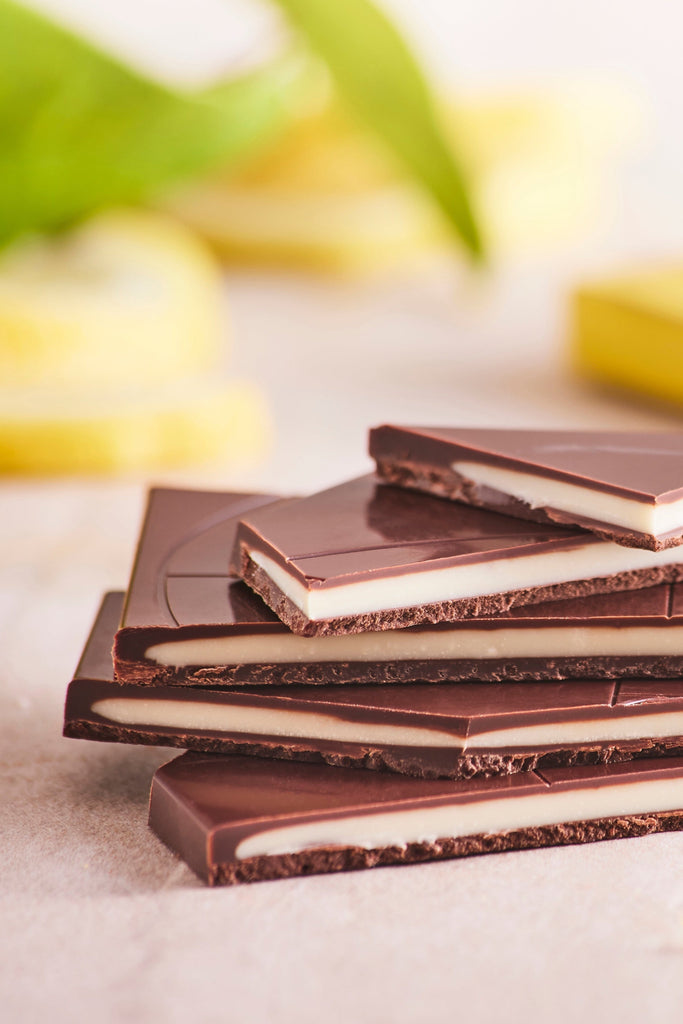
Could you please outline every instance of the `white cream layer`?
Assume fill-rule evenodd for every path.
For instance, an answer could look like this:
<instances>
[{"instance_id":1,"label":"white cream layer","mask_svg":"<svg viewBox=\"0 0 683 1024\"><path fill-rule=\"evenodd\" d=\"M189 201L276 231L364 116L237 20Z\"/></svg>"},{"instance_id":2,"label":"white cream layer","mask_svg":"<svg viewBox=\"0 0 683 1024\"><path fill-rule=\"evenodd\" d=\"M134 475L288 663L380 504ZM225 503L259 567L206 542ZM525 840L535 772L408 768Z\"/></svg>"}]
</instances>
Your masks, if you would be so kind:
<instances>
[{"instance_id":1,"label":"white cream layer","mask_svg":"<svg viewBox=\"0 0 683 1024\"><path fill-rule=\"evenodd\" d=\"M303 637L292 634L243 635L170 641L154 645L145 651L145 658L165 666L212 666L254 664L292 664L346 662L420 661L466 659L470 660L607 656L642 656L683 655L683 626L565 627L531 627L487 629L463 628L418 631L390 630L339 636Z\"/></svg>"},{"instance_id":2,"label":"white cream layer","mask_svg":"<svg viewBox=\"0 0 683 1024\"><path fill-rule=\"evenodd\" d=\"M575 790L549 789L515 797L480 799L468 803L372 813L273 828L248 837L239 843L236 852L238 860L254 856L273 856L330 846L356 846L368 849L396 846L401 847L413 842L434 842L440 838L484 834L495 834L521 828L626 815L683 809L683 777L609 785Z\"/></svg>"},{"instance_id":3,"label":"white cream layer","mask_svg":"<svg viewBox=\"0 0 683 1024\"><path fill-rule=\"evenodd\" d=\"M451 464L454 471L480 485L490 487L524 502L534 509L548 507L578 515L604 523L619 526L656 537L683 528L683 499L668 503L646 503L572 483L482 463L459 461Z\"/></svg>"},{"instance_id":4,"label":"white cream layer","mask_svg":"<svg viewBox=\"0 0 683 1024\"><path fill-rule=\"evenodd\" d=\"M658 552L628 547L605 541L559 550L438 568L423 569L396 576L384 575L325 587L315 586L308 588L267 555L258 550L249 550L250 557L272 580L281 591L312 621L422 605L551 585L571 581L610 576L620 572L683 563L683 545Z\"/></svg>"},{"instance_id":5,"label":"white cream layer","mask_svg":"<svg viewBox=\"0 0 683 1024\"><path fill-rule=\"evenodd\" d=\"M374 724L339 720L331 715L291 710L278 710L244 706L227 706L216 703L163 700L142 700L131 698L106 698L92 705L92 712L120 724L133 725L146 725L190 730L201 730L323 740L337 740L347 742L439 747L446 746L462 747L465 739L452 733L424 728Z\"/></svg>"},{"instance_id":6,"label":"white cream layer","mask_svg":"<svg viewBox=\"0 0 683 1024\"><path fill-rule=\"evenodd\" d=\"M496 729L473 735L469 741L454 732L423 727L344 721L333 715L316 712L200 702L115 697L102 699L91 706L93 712L118 724L172 728L190 731L203 730L215 732L236 733L372 744L423 747L451 747L458 750L494 748L536 747L543 748L559 744L578 744L618 740L683 736L683 710L620 717L609 713L603 716L597 710L595 719L583 721L562 721Z\"/></svg>"}]
</instances>

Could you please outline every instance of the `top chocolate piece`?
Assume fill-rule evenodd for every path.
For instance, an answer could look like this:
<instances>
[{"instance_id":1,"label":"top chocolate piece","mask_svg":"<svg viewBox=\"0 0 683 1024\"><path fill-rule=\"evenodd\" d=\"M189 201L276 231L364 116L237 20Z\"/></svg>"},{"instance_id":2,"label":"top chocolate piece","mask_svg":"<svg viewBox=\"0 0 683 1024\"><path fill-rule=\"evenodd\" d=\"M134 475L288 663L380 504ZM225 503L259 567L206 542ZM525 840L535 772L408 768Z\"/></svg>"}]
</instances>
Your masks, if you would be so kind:
<instances>
[{"instance_id":1,"label":"top chocolate piece","mask_svg":"<svg viewBox=\"0 0 683 1024\"><path fill-rule=\"evenodd\" d=\"M683 578L683 548L654 552L621 547L577 528L565 529L543 523L530 525L518 519L376 483L371 477L362 477L304 499L293 500L246 513L238 529L233 560L235 569L293 631L302 635L340 634L400 628L423 622L437 622L498 613L516 605L630 589Z\"/></svg>"},{"instance_id":2,"label":"top chocolate piece","mask_svg":"<svg viewBox=\"0 0 683 1024\"><path fill-rule=\"evenodd\" d=\"M552 431L407 427L384 425L370 431L370 453L376 462L379 476L386 481L533 521L579 526L622 545L658 550L683 543L683 433L632 432Z\"/></svg>"}]
</instances>

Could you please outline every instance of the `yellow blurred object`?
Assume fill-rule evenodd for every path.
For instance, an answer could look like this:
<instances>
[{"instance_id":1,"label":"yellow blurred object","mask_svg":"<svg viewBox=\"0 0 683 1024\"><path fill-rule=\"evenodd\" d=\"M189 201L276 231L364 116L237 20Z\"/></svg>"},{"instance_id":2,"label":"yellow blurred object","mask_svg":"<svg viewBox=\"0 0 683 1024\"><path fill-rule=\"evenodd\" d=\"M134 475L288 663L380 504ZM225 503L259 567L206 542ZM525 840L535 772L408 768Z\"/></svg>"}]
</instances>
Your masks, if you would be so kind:
<instances>
[{"instance_id":1,"label":"yellow blurred object","mask_svg":"<svg viewBox=\"0 0 683 1024\"><path fill-rule=\"evenodd\" d=\"M248 384L222 378L225 316L221 271L210 251L191 231L166 216L143 211L111 211L53 239L36 239L13 248L0 258L0 473L68 473L139 469L211 460L261 456L268 438L268 417L262 393Z\"/></svg>"},{"instance_id":2,"label":"yellow blurred object","mask_svg":"<svg viewBox=\"0 0 683 1024\"><path fill-rule=\"evenodd\" d=\"M145 211L116 211L99 215L74 230L51 239L39 238L12 248L0 257L0 385L5 386L114 386L147 381L152 385L209 369L215 363L223 343L224 321L219 269L201 241L175 220Z\"/></svg>"},{"instance_id":3,"label":"yellow blurred object","mask_svg":"<svg viewBox=\"0 0 683 1024\"><path fill-rule=\"evenodd\" d=\"M596 380L625 388L647 395L677 402L683 401L683 264L675 266L651 267L587 285L578 290L573 300L572 359L579 372Z\"/></svg>"},{"instance_id":4,"label":"yellow blurred object","mask_svg":"<svg viewBox=\"0 0 683 1024\"><path fill-rule=\"evenodd\" d=\"M638 102L632 95L603 81L583 80L533 95L485 100L452 111L454 129L467 146L477 195L493 250L501 253L537 251L561 244L591 228L605 216L610 204L601 185L605 167L616 150L638 137L643 116Z\"/></svg>"},{"instance_id":5,"label":"yellow blurred object","mask_svg":"<svg viewBox=\"0 0 683 1024\"><path fill-rule=\"evenodd\" d=\"M436 226L419 193L410 194L407 185L346 197L298 196L272 190L260 194L254 191L208 185L192 195L187 194L176 212L205 236L226 260L247 263L301 266L317 270L356 272L397 265L441 242Z\"/></svg>"},{"instance_id":6,"label":"yellow blurred object","mask_svg":"<svg viewBox=\"0 0 683 1024\"><path fill-rule=\"evenodd\" d=\"M78 391L29 389L0 392L0 472L48 474L140 469L208 460L213 458L248 459L262 455L270 436L266 405L259 390L241 381L224 382L202 378L165 385L152 392L142 389L87 393Z\"/></svg>"},{"instance_id":7,"label":"yellow blurred object","mask_svg":"<svg viewBox=\"0 0 683 1024\"><path fill-rule=\"evenodd\" d=\"M280 139L277 145L238 172L220 174L182 190L169 199L169 208L206 237L228 258L307 265L315 268L355 270L391 265L449 241L435 210L369 136L327 95ZM592 90L574 88L555 94L484 99L466 104L448 105L443 115L465 158L486 233L495 251L532 248L574 231L593 216L597 191L595 167L627 132L628 105Z\"/></svg>"}]
</instances>

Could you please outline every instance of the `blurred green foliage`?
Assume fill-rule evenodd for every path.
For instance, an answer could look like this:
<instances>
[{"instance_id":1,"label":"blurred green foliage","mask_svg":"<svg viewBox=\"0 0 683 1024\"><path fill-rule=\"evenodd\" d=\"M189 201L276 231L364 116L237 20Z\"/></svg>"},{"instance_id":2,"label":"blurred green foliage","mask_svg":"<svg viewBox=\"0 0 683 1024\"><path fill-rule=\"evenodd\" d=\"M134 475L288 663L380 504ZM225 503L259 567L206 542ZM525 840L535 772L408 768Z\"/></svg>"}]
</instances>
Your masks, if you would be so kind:
<instances>
[{"instance_id":1,"label":"blurred green foliage","mask_svg":"<svg viewBox=\"0 0 683 1024\"><path fill-rule=\"evenodd\" d=\"M143 199L162 184L183 178L220 162L235 160L280 127L288 115L293 90L299 87L301 57L290 52L274 63L247 76L199 93L175 92L140 75L44 17L9 0L0 0L0 246L27 232L58 229L104 206Z\"/></svg>"},{"instance_id":2,"label":"blurred green foliage","mask_svg":"<svg viewBox=\"0 0 683 1024\"><path fill-rule=\"evenodd\" d=\"M461 165L439 122L426 80L403 38L383 13L368 0L276 0L326 63L341 93L348 104L387 145L403 165L428 191L441 209L450 225L473 257L482 255L482 238L473 211Z\"/></svg>"},{"instance_id":3,"label":"blurred green foliage","mask_svg":"<svg viewBox=\"0 0 683 1024\"><path fill-rule=\"evenodd\" d=\"M191 176L216 165L242 160L285 126L307 83L306 63L299 48L290 44L277 59L259 70L201 92L173 90L144 77L59 25L11 0L0 0L0 247L23 234L61 229L102 207L143 200L164 185ZM380 137L406 169L429 192L470 254L480 256L483 246L459 162L440 127L426 81L398 31L369 0L276 0L310 47L324 60L346 104Z\"/></svg>"}]
</instances>

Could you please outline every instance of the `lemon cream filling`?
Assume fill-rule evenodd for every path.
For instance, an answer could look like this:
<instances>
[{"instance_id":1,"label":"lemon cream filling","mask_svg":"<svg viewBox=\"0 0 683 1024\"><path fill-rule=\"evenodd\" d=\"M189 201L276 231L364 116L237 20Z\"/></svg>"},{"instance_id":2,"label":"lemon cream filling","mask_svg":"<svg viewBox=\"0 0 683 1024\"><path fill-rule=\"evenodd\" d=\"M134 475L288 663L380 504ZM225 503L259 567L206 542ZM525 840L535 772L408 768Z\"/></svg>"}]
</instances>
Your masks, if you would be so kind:
<instances>
[{"instance_id":1,"label":"lemon cream filling","mask_svg":"<svg viewBox=\"0 0 683 1024\"><path fill-rule=\"evenodd\" d=\"M683 531L683 499L665 503L643 502L596 489L542 476L476 462L461 461L451 464L455 472L479 485L492 488L524 502L533 509L548 508L562 510L575 515L658 537L679 529Z\"/></svg>"}]
</instances>

